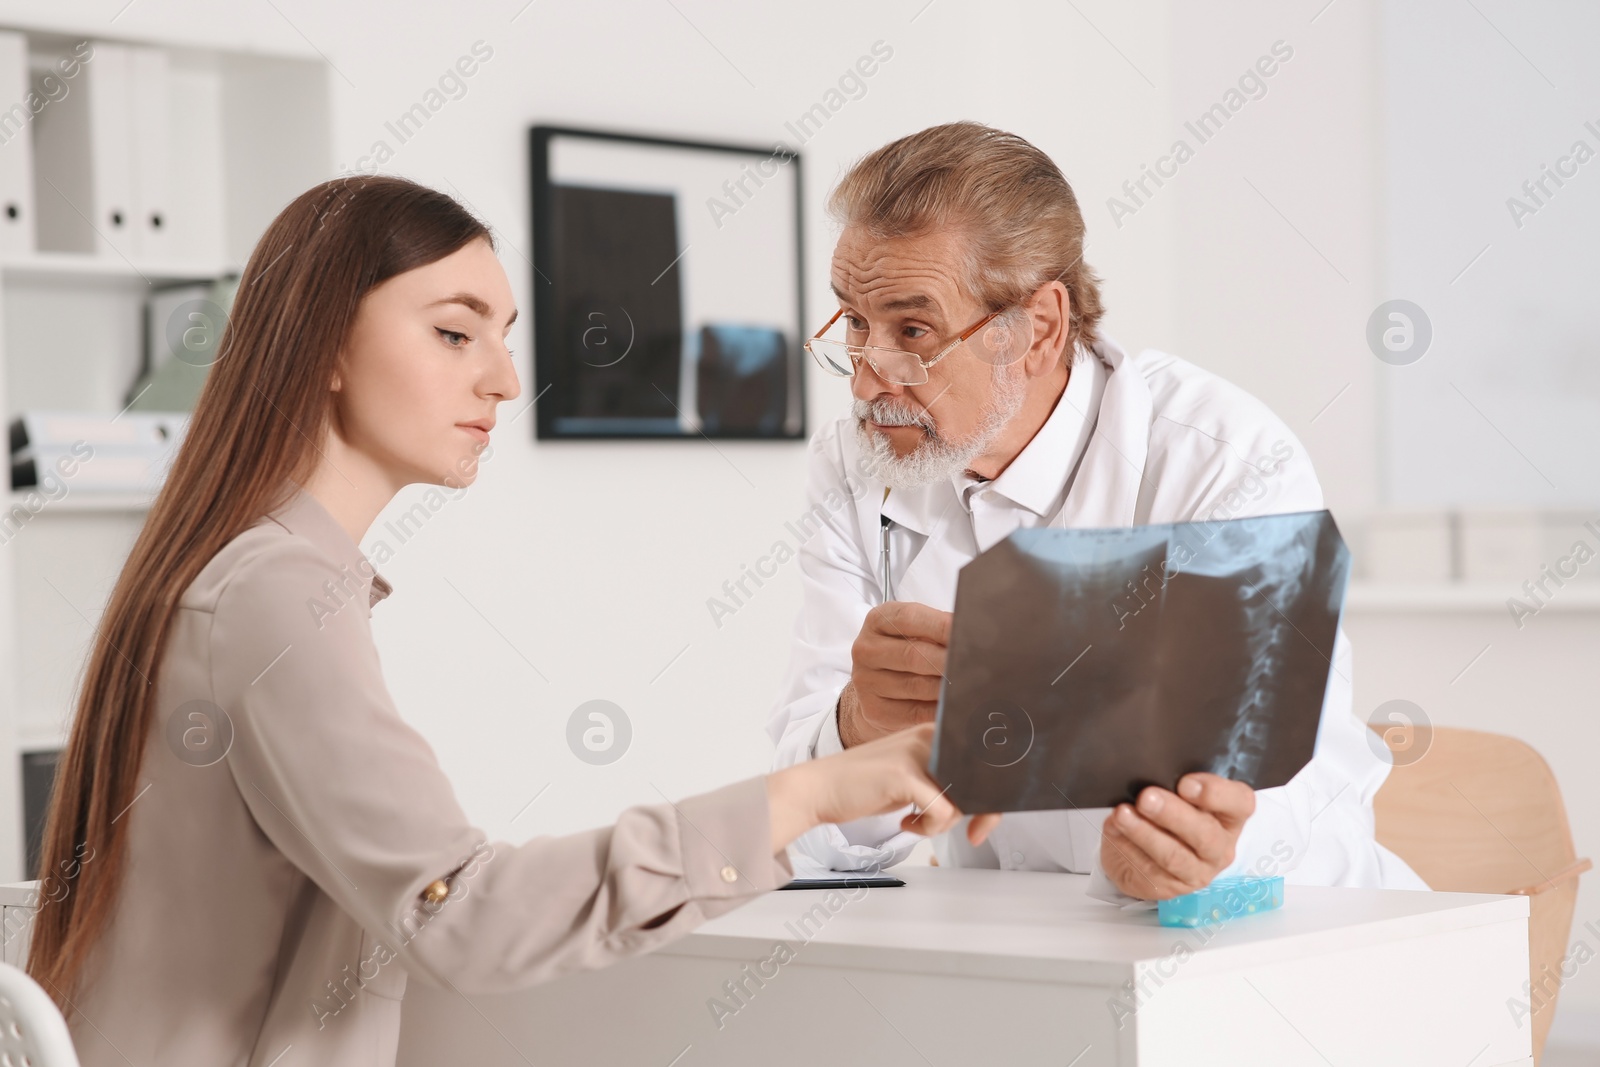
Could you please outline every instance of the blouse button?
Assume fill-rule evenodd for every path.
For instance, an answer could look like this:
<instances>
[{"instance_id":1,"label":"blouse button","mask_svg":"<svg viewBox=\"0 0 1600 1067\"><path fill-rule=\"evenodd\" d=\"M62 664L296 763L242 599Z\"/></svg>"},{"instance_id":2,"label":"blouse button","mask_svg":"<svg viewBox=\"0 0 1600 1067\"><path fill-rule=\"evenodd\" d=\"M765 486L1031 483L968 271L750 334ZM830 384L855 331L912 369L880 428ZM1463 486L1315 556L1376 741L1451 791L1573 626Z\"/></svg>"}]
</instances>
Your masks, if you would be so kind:
<instances>
[{"instance_id":1,"label":"blouse button","mask_svg":"<svg viewBox=\"0 0 1600 1067\"><path fill-rule=\"evenodd\" d=\"M721 868L720 875L723 880L728 883L732 883L736 881L738 877L738 873L735 868L730 865L726 865Z\"/></svg>"}]
</instances>

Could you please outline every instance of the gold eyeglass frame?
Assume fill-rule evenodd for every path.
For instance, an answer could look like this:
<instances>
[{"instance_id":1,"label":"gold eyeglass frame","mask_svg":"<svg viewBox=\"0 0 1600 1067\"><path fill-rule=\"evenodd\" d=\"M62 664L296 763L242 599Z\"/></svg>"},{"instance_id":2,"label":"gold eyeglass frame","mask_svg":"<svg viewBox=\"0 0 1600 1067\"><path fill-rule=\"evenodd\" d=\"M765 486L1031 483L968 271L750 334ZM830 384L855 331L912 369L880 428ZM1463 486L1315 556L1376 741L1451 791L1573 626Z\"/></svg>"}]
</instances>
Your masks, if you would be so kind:
<instances>
[{"instance_id":1,"label":"gold eyeglass frame","mask_svg":"<svg viewBox=\"0 0 1600 1067\"><path fill-rule=\"evenodd\" d=\"M881 346L858 346L822 337L846 311L841 307L803 346L825 372L836 377L853 378L861 360L865 359L879 377L893 384L911 386L924 384L929 380L927 371L952 351L966 341L994 319L1017 305L1010 305L989 314L959 335L935 355L926 359L908 350ZM921 369L924 375L920 381L900 381L885 375L871 355L875 351L910 357ZM819 340L828 340L835 344L843 344L851 363L851 370L847 373L838 370L834 364L816 351L812 343Z\"/></svg>"}]
</instances>

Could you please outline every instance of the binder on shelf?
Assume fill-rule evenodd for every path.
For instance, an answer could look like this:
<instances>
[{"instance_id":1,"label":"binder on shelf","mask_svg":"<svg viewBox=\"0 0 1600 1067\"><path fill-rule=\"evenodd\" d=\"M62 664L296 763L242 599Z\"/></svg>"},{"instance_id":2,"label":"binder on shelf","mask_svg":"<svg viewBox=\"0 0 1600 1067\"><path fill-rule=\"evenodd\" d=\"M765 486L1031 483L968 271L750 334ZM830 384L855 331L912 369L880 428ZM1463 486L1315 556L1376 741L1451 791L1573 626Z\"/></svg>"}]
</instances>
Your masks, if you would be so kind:
<instances>
[{"instance_id":1,"label":"binder on shelf","mask_svg":"<svg viewBox=\"0 0 1600 1067\"><path fill-rule=\"evenodd\" d=\"M63 486L76 493L95 494L154 494L161 486L172 457L158 453L107 454L103 452L88 453L89 460L63 449L24 456L11 462L11 488L15 491L43 489L50 495Z\"/></svg>"},{"instance_id":2,"label":"binder on shelf","mask_svg":"<svg viewBox=\"0 0 1600 1067\"><path fill-rule=\"evenodd\" d=\"M227 246L227 203L232 194L227 173L225 144L232 124L227 120L224 80L215 69L203 69L174 55L169 61L167 84L168 136L178 150L169 158L182 160L169 168L169 210L174 213L168 230L172 256L181 262L223 263L235 258ZM292 113L286 103L285 115Z\"/></svg>"},{"instance_id":3,"label":"binder on shelf","mask_svg":"<svg viewBox=\"0 0 1600 1067\"><path fill-rule=\"evenodd\" d=\"M139 256L148 261L166 261L173 251L171 209L171 143L168 53L163 49L137 46L129 51L132 112L134 116L132 148L134 246Z\"/></svg>"},{"instance_id":4,"label":"binder on shelf","mask_svg":"<svg viewBox=\"0 0 1600 1067\"><path fill-rule=\"evenodd\" d=\"M133 257L137 252L131 215L134 202L132 175L134 113L131 96L131 47L97 41L95 59L84 66L79 89L86 99L88 114L90 203L77 206L91 220L94 240L91 250L97 254Z\"/></svg>"},{"instance_id":5,"label":"binder on shelf","mask_svg":"<svg viewBox=\"0 0 1600 1067\"><path fill-rule=\"evenodd\" d=\"M133 133L134 109L131 97L131 46L96 40L91 59L84 62L71 91L41 110L34 123L37 184L38 248L43 251L84 252L105 256L132 258L137 252L133 223ZM35 88L42 88L42 78L53 76L47 68L34 72Z\"/></svg>"},{"instance_id":6,"label":"binder on shelf","mask_svg":"<svg viewBox=\"0 0 1600 1067\"><path fill-rule=\"evenodd\" d=\"M155 268L196 260L203 264L222 260L224 225L224 86L216 72L164 47L87 40L78 47L89 56L78 61L67 92L58 84L32 123L34 250L46 254L63 253ZM58 80L52 54L37 49L28 61L33 91L43 97L50 79Z\"/></svg>"},{"instance_id":7,"label":"binder on shelf","mask_svg":"<svg viewBox=\"0 0 1600 1067\"><path fill-rule=\"evenodd\" d=\"M158 487L188 428L188 412L128 412L116 416L69 412L29 412L14 418L8 429L12 490L37 488L48 480L90 493L154 492Z\"/></svg>"},{"instance_id":8,"label":"binder on shelf","mask_svg":"<svg viewBox=\"0 0 1600 1067\"><path fill-rule=\"evenodd\" d=\"M95 448L121 449L164 448L180 439L187 425L188 414L183 412L130 412L117 416L88 412L54 411L32 411L15 416L9 427L9 449L13 456L28 448L68 446L80 440Z\"/></svg>"},{"instance_id":9,"label":"binder on shelf","mask_svg":"<svg viewBox=\"0 0 1600 1067\"><path fill-rule=\"evenodd\" d=\"M30 126L33 117L29 103L30 78L27 41L24 34L0 31L0 100L18 102L16 106L0 114L0 255L15 256L30 254L34 251L33 135Z\"/></svg>"}]
</instances>

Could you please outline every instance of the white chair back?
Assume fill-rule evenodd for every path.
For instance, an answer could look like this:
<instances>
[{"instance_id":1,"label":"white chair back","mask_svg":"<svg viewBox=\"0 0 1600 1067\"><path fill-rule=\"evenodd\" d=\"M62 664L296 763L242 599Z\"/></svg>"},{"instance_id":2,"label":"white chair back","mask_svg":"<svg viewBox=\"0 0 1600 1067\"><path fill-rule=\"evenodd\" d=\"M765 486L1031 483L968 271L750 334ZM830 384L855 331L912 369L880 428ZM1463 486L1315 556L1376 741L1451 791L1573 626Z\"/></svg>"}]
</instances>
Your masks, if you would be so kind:
<instances>
[{"instance_id":1,"label":"white chair back","mask_svg":"<svg viewBox=\"0 0 1600 1067\"><path fill-rule=\"evenodd\" d=\"M0 963L0 1067L79 1067L79 1063L65 1020L45 990L22 970L9 964Z\"/></svg>"}]
</instances>

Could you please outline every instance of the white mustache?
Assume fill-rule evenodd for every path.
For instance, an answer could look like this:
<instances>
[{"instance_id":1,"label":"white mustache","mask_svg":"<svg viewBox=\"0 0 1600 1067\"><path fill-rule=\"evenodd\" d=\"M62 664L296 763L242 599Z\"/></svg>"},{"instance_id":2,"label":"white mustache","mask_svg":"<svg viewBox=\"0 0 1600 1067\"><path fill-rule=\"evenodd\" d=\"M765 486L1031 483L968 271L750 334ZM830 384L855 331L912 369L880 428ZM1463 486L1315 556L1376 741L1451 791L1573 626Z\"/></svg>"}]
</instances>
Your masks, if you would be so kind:
<instances>
[{"instance_id":1,"label":"white mustache","mask_svg":"<svg viewBox=\"0 0 1600 1067\"><path fill-rule=\"evenodd\" d=\"M860 421L868 421L887 426L916 426L931 434L936 430L932 418L927 411L916 412L908 408L890 401L869 402L858 399L853 401L853 414Z\"/></svg>"}]
</instances>

